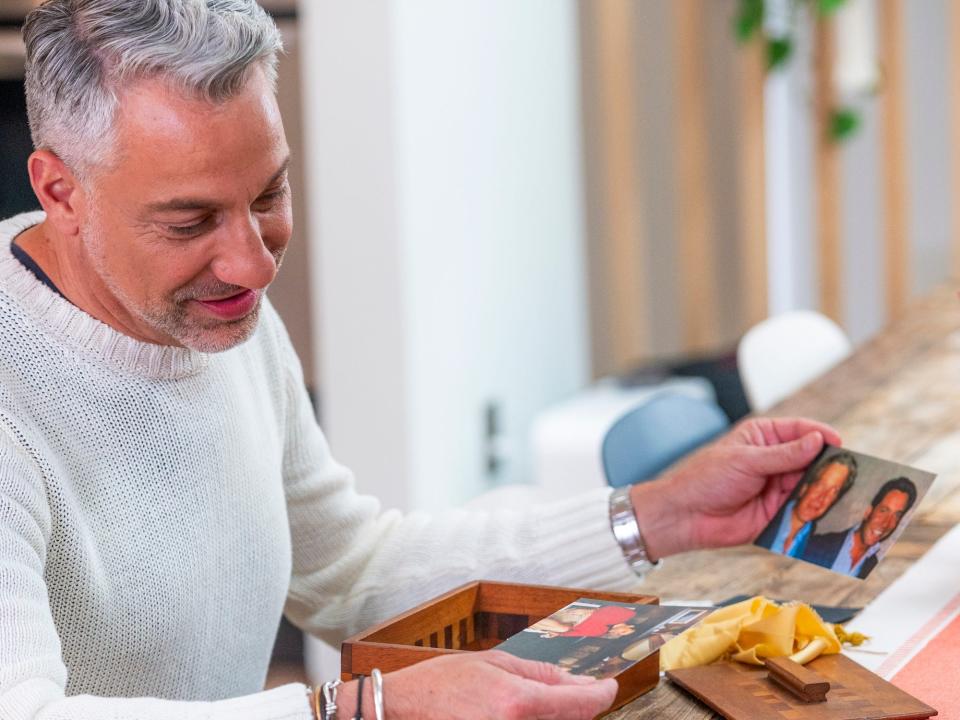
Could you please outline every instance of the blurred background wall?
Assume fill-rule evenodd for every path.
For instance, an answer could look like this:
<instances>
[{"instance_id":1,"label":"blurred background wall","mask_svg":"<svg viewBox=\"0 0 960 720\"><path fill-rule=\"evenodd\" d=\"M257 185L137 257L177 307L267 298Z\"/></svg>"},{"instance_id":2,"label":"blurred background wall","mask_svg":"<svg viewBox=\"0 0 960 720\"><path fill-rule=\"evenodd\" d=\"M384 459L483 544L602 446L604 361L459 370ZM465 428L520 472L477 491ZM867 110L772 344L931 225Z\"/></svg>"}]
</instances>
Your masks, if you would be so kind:
<instances>
[{"instance_id":1,"label":"blurred background wall","mask_svg":"<svg viewBox=\"0 0 960 720\"><path fill-rule=\"evenodd\" d=\"M542 0L422 1L405 3L319 1L304 4L305 60L312 69L304 89L311 126L309 160L315 172L308 203L316 217L317 353L322 365L322 411L327 430L339 456L356 470L360 483L392 505L441 509L495 485L524 479L529 472L524 436L535 414L548 404L582 387L589 379L586 309L576 15L573 4Z\"/></svg>"},{"instance_id":2,"label":"blurred background wall","mask_svg":"<svg viewBox=\"0 0 960 720\"><path fill-rule=\"evenodd\" d=\"M280 63L279 99L293 153L295 237L271 297L287 324L336 456L355 470L361 490L380 496L386 506L440 511L495 487L531 481L538 471L530 430L563 401L596 392L593 381L613 375L612 392L662 378L686 363L727 368L742 333L768 316L803 308L823 311L859 343L895 319L909 302L954 277L958 266L960 139L960 4L944 0L846 0L832 16L793 15L794 0L767 0L763 25L773 37L793 27L794 54L783 67L768 73L761 42L738 43L733 27L743 2L724 0L264 0L283 30L287 51ZM0 13L0 212L3 216L36 207L23 165L30 149L22 98L23 51L17 28L34 0L1 0ZM827 137L828 113L845 99L840 69L859 62L876 87L856 98L861 127L841 143Z\"/></svg>"},{"instance_id":3,"label":"blurred background wall","mask_svg":"<svg viewBox=\"0 0 960 720\"><path fill-rule=\"evenodd\" d=\"M859 343L896 318L906 304L951 277L957 264L958 61L960 10L948 0L847 0L840 11L856 10L855 33L837 17L796 17L794 54L784 68L767 73L760 43L738 44L733 29L739 0L531 0L521 3L499 0L268 0L287 40L278 93L294 154L295 238L271 297L287 323L335 451L387 505L440 509L495 486L531 479L530 428L542 411L605 376L629 376L652 365L728 357L745 330L769 315L797 308L816 308L835 319ZM23 164L29 148L22 103L22 52L17 29L32 0L6 0L0 7L0 139L4 152L0 205L5 215L34 206ZM875 58L877 90L858 100L862 126L844 142L826 141L823 117L838 97L837 66L853 38ZM789 25L791 0L767 0L766 28Z\"/></svg>"}]
</instances>

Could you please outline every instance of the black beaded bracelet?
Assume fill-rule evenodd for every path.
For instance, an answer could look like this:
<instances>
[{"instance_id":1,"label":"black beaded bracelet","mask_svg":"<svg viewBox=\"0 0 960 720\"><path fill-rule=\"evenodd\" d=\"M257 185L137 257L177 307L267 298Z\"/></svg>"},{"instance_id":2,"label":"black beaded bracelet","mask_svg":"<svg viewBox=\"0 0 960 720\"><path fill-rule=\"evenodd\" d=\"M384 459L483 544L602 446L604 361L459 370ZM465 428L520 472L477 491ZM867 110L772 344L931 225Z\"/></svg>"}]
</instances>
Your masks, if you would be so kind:
<instances>
[{"instance_id":1,"label":"black beaded bracelet","mask_svg":"<svg viewBox=\"0 0 960 720\"><path fill-rule=\"evenodd\" d=\"M358 679L358 684L356 708L356 712L353 720L363 720L362 713L363 689L365 678L366 676L361 674Z\"/></svg>"}]
</instances>

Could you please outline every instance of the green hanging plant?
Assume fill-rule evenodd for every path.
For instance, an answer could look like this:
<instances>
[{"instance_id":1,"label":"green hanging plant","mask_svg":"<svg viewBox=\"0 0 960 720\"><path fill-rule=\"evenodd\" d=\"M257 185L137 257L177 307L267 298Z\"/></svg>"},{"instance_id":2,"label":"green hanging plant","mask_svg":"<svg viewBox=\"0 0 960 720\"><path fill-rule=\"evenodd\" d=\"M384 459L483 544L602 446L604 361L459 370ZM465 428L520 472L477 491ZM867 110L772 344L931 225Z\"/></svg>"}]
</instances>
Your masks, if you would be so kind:
<instances>
[{"instance_id":1,"label":"green hanging plant","mask_svg":"<svg viewBox=\"0 0 960 720\"><path fill-rule=\"evenodd\" d=\"M766 50L766 63L768 72L783 68L793 56L795 45L792 26L786 35L770 35L764 27L768 0L738 0L737 10L733 20L733 28L736 39L741 45L758 40L764 43ZM855 134L862 122L861 112L852 106L845 106L834 109L831 113L828 130L830 137L837 141L843 141ZM794 6L792 14L794 17L801 8L806 7L820 17L826 17L834 13L846 4L847 0L791 0Z\"/></svg>"},{"instance_id":2,"label":"green hanging plant","mask_svg":"<svg viewBox=\"0 0 960 720\"><path fill-rule=\"evenodd\" d=\"M844 107L832 111L828 130L831 138L838 141L842 141L854 135L858 129L861 123L861 116L858 110L848 107Z\"/></svg>"}]
</instances>

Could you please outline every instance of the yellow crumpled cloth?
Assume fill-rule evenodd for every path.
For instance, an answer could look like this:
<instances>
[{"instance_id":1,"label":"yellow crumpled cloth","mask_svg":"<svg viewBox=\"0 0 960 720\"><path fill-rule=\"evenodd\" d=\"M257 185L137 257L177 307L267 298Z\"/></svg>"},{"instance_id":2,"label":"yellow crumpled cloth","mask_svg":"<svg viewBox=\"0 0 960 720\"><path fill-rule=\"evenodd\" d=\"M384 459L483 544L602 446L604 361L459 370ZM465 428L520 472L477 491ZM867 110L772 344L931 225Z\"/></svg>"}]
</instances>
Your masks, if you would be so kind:
<instances>
[{"instance_id":1,"label":"yellow crumpled cloth","mask_svg":"<svg viewBox=\"0 0 960 720\"><path fill-rule=\"evenodd\" d=\"M824 654L838 653L842 647L831 624L825 623L811 607L802 603L792 603L781 606L761 596L716 610L696 625L664 644L660 650L660 670L684 668L709 664L720 659L730 659L762 666L763 658L790 655L806 646L813 638L822 637L828 643Z\"/></svg>"}]
</instances>

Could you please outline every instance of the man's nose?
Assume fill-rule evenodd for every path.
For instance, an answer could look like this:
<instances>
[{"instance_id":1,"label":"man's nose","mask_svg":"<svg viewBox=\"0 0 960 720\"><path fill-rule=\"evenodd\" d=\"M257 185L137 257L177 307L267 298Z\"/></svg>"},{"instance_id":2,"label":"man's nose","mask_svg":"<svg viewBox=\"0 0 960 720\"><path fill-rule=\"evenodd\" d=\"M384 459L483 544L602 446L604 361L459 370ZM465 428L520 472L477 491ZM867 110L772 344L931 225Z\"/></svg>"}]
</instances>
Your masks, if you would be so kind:
<instances>
[{"instance_id":1,"label":"man's nose","mask_svg":"<svg viewBox=\"0 0 960 720\"><path fill-rule=\"evenodd\" d=\"M222 237L218 239L217 255L211 264L212 273L224 283L251 289L261 289L267 287L275 277L277 269L276 261L265 244L258 222L253 216L244 219L240 219L223 227Z\"/></svg>"}]
</instances>

